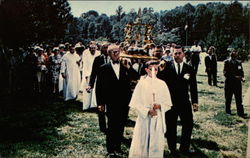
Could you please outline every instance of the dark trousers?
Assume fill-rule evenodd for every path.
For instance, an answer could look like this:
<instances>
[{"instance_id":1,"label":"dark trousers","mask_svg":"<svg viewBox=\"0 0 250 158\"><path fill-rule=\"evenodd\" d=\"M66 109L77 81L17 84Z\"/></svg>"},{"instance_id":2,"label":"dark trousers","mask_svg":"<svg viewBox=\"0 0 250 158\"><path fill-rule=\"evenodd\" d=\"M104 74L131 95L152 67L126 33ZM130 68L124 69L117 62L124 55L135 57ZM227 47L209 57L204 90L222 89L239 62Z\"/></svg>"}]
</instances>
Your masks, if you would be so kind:
<instances>
[{"instance_id":1,"label":"dark trousers","mask_svg":"<svg viewBox=\"0 0 250 158\"><path fill-rule=\"evenodd\" d=\"M98 115L99 127L101 132L106 133L107 128L106 125L106 116L105 112L102 112L98 111Z\"/></svg>"},{"instance_id":2,"label":"dark trousers","mask_svg":"<svg viewBox=\"0 0 250 158\"><path fill-rule=\"evenodd\" d=\"M120 110L111 111L113 112L107 111L108 125L106 136L106 140L107 148L108 153L111 153L115 151L120 151L121 149L121 143L122 141L125 124L126 118L127 120L126 111L124 114L124 109L118 109Z\"/></svg>"},{"instance_id":3,"label":"dark trousers","mask_svg":"<svg viewBox=\"0 0 250 158\"><path fill-rule=\"evenodd\" d=\"M227 113L231 113L231 103L233 94L234 94L236 103L237 113L239 115L245 114L244 113L244 109L242 103L242 88L241 81L234 80L230 81L225 80L227 81L225 81L225 87L224 89L225 91L226 107L226 111Z\"/></svg>"},{"instance_id":4,"label":"dark trousers","mask_svg":"<svg viewBox=\"0 0 250 158\"><path fill-rule=\"evenodd\" d=\"M197 74L198 70L199 63L192 63L192 66L194 70L195 74Z\"/></svg>"},{"instance_id":5,"label":"dark trousers","mask_svg":"<svg viewBox=\"0 0 250 158\"><path fill-rule=\"evenodd\" d=\"M217 72L207 72L208 78L208 84L211 85L212 85L212 83L213 81L213 85L216 86L217 86Z\"/></svg>"},{"instance_id":6,"label":"dark trousers","mask_svg":"<svg viewBox=\"0 0 250 158\"><path fill-rule=\"evenodd\" d=\"M191 59L191 63L194 70L195 74L197 74L199 65L200 64L200 60L199 53L193 53Z\"/></svg>"},{"instance_id":7,"label":"dark trousers","mask_svg":"<svg viewBox=\"0 0 250 158\"><path fill-rule=\"evenodd\" d=\"M182 126L182 130L180 146L180 151L185 151L189 150L191 140L191 136L193 127L193 118L191 106L190 104L190 109L184 110L186 109L177 109L174 107L166 113L165 118L166 116L166 120L167 130L166 135L168 143L169 148L171 152L175 151L176 150L177 136L177 124L178 116L180 117L180 121Z\"/></svg>"}]
</instances>

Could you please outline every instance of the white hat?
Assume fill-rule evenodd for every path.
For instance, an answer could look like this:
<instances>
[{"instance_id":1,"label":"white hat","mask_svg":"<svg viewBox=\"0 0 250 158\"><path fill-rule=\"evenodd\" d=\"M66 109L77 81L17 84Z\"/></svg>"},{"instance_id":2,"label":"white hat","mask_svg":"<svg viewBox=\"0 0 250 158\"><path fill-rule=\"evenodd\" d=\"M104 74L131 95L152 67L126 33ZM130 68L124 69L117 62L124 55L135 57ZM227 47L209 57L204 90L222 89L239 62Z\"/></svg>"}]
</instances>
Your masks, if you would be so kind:
<instances>
[{"instance_id":1,"label":"white hat","mask_svg":"<svg viewBox=\"0 0 250 158\"><path fill-rule=\"evenodd\" d=\"M65 45L63 44L59 44L59 48L65 48Z\"/></svg>"},{"instance_id":2,"label":"white hat","mask_svg":"<svg viewBox=\"0 0 250 158\"><path fill-rule=\"evenodd\" d=\"M59 51L59 47L54 47L53 49L53 53L55 51Z\"/></svg>"},{"instance_id":3,"label":"white hat","mask_svg":"<svg viewBox=\"0 0 250 158\"><path fill-rule=\"evenodd\" d=\"M85 47L79 43L78 42L75 46L75 48L80 48Z\"/></svg>"}]
</instances>

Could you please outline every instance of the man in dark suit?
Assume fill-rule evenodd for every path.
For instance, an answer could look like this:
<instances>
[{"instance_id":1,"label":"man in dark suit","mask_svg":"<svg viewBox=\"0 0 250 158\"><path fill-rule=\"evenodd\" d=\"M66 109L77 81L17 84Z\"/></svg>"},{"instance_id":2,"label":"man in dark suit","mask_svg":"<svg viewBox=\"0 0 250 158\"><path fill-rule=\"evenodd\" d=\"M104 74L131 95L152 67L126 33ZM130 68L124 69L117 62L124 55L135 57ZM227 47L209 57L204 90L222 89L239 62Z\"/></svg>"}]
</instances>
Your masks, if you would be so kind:
<instances>
[{"instance_id":1,"label":"man in dark suit","mask_svg":"<svg viewBox=\"0 0 250 158\"><path fill-rule=\"evenodd\" d=\"M241 117L246 117L246 114L244 114L244 109L242 103L242 86L241 82L244 81L244 73L243 68L241 62L236 59L238 55L238 52L234 50L231 53L231 57L228 59L224 61L224 70L223 70L225 78L225 86L224 91L225 89L226 107L226 113L230 114L231 116L231 104L233 93L235 96L237 110L237 114Z\"/></svg>"},{"instance_id":2,"label":"man in dark suit","mask_svg":"<svg viewBox=\"0 0 250 158\"><path fill-rule=\"evenodd\" d=\"M177 139L177 122L179 115L182 127L182 131L180 147L179 149L181 153L186 154L190 154L191 151L189 150L190 144L193 125L193 120L192 107L193 105L193 110L196 111L198 110L198 102L197 85L195 72L191 66L183 62L183 59L185 55L181 46L175 46L173 53L174 61L166 62L166 68L159 73L158 77L166 82L169 88L173 105L171 109L166 114L166 122L167 130L166 135L171 155L176 155L177 153L176 147ZM191 103L189 97L189 90L191 95ZM192 102L192 106L191 105Z\"/></svg>"},{"instance_id":3,"label":"man in dark suit","mask_svg":"<svg viewBox=\"0 0 250 158\"><path fill-rule=\"evenodd\" d=\"M208 52L208 56L205 57L205 65L206 69L205 70L208 76L208 84L212 86L212 82L213 80L213 85L216 86L217 86L217 58L215 52L215 48L212 46L210 46Z\"/></svg>"},{"instance_id":4,"label":"man in dark suit","mask_svg":"<svg viewBox=\"0 0 250 158\"><path fill-rule=\"evenodd\" d=\"M92 67L92 71L91 72L89 85L86 90L89 92L94 88L94 85L99 72L100 68L103 64L109 63L110 59L107 52L108 47L108 43L104 43L101 48L101 55L97 56L94 60ZM98 112L98 117L99 125L101 132L106 133L106 123L105 112L99 111ZM94 93L93 95L95 95Z\"/></svg>"},{"instance_id":5,"label":"man in dark suit","mask_svg":"<svg viewBox=\"0 0 250 158\"><path fill-rule=\"evenodd\" d=\"M136 71L128 64L124 65L119 61L120 55L120 50L119 46L115 45L110 45L108 48L108 53L112 61L109 63L102 66L99 72L100 72L97 78L96 91L97 102L98 106L98 110L103 111L106 109L107 112L108 124L106 135L107 150L109 155L114 156L116 152L120 152L121 148L121 143L126 120L128 115L128 105L131 98L132 91L131 93L130 83L132 79L138 79L138 75Z\"/></svg>"}]
</instances>

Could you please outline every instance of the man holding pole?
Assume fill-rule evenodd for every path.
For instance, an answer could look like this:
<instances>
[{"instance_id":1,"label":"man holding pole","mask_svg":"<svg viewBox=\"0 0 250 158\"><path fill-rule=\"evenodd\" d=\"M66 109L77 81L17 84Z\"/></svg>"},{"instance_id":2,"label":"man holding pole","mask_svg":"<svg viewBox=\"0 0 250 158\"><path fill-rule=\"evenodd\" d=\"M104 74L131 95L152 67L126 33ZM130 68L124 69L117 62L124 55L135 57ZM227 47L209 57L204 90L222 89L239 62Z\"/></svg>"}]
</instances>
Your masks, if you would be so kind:
<instances>
[{"instance_id":1,"label":"man holding pole","mask_svg":"<svg viewBox=\"0 0 250 158\"><path fill-rule=\"evenodd\" d=\"M96 88L96 95L99 112L104 112L106 108L106 110L108 123L107 127L106 136L106 142L107 146L108 156L113 157L118 153L121 152L121 141L122 141L125 124L128 116L128 112L129 108L128 105L131 98L132 92L130 86L131 80L138 80L138 75L136 71L128 64L122 63L120 60L120 52L121 50L119 46L113 44L108 47L108 53L111 59L111 62L103 65L100 69L97 79Z\"/></svg>"}]
</instances>

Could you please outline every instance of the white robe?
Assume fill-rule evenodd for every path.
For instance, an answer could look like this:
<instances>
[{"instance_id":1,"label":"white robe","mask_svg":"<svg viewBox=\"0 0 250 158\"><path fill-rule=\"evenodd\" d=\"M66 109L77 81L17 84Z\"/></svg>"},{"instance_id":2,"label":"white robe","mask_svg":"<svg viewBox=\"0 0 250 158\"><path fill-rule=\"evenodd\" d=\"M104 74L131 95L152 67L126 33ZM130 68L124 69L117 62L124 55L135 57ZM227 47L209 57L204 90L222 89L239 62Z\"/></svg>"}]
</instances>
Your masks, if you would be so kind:
<instances>
[{"instance_id":1,"label":"white robe","mask_svg":"<svg viewBox=\"0 0 250 158\"><path fill-rule=\"evenodd\" d=\"M75 53L74 54L68 53L62 57L61 69L61 73L63 73L67 76L66 77L64 80L63 89L64 99L65 101L76 98L78 94L80 85L80 74L79 67L77 63L80 59L79 55Z\"/></svg>"},{"instance_id":2,"label":"white robe","mask_svg":"<svg viewBox=\"0 0 250 158\"><path fill-rule=\"evenodd\" d=\"M96 51L94 55L91 54L89 50L89 49L85 50L83 53L82 61L83 60L82 77L82 81L81 86L83 93L83 110L85 110L89 108L96 107L97 107L95 91L95 85L90 93L87 92L86 89L87 88L89 83L90 77L92 70L93 63L95 58L96 57L100 55L100 51ZM86 82L86 77L88 77L88 79Z\"/></svg>"},{"instance_id":3,"label":"white robe","mask_svg":"<svg viewBox=\"0 0 250 158\"><path fill-rule=\"evenodd\" d=\"M163 157L164 149L164 142L165 144L164 133L166 132L165 117L165 112L169 110L172 105L170 94L167 86L165 82L157 78L153 80L153 79L147 76L148 77L142 77L135 88L132 98L129 105L130 107L135 108L138 114L135 127L134 129L132 141L129 153L129 158L138 158ZM155 92L155 103L160 104L161 106L161 110L157 110L157 116L152 117L148 115L148 111L152 108L153 98L152 90Z\"/></svg>"}]
</instances>

